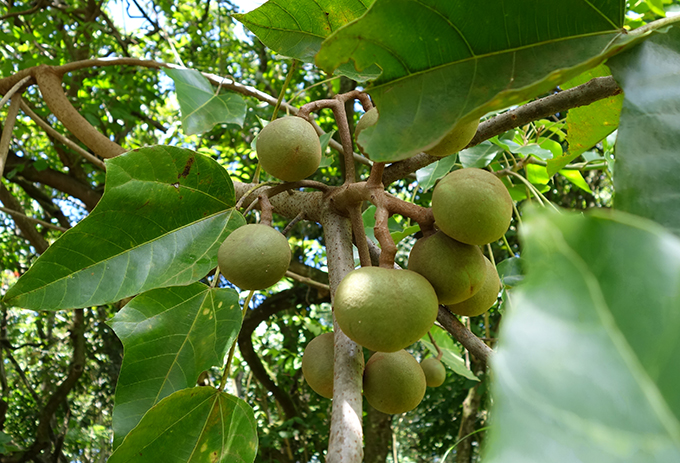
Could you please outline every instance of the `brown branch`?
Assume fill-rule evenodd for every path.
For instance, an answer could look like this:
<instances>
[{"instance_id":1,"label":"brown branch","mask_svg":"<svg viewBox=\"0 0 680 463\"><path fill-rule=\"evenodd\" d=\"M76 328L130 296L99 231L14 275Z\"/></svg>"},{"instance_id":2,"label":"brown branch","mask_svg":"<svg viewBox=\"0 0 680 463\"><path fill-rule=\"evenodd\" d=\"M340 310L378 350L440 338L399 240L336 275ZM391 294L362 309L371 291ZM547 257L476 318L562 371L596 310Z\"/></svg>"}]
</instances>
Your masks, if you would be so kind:
<instances>
[{"instance_id":1,"label":"brown branch","mask_svg":"<svg viewBox=\"0 0 680 463\"><path fill-rule=\"evenodd\" d=\"M10 150L8 157L7 168L10 170L16 167L23 166L19 175L27 180L34 182L38 182L56 189L76 198L82 201L89 212L93 209L101 198L99 193L93 190L87 185L68 175L50 168L39 171L33 167L33 162L25 158L20 158Z\"/></svg>"},{"instance_id":2,"label":"brown branch","mask_svg":"<svg viewBox=\"0 0 680 463\"><path fill-rule=\"evenodd\" d=\"M27 218L23 212L23 208L20 203L6 188L2 182L0 182L0 201L9 209L13 211L19 211L19 214L14 214L10 213L17 227L21 230L22 234L31 244L36 250L38 254L42 254L49 246L49 244L41 234L37 231L35 227Z\"/></svg>"},{"instance_id":3,"label":"brown branch","mask_svg":"<svg viewBox=\"0 0 680 463\"><path fill-rule=\"evenodd\" d=\"M487 365L494 351L490 348L480 339L460 322L455 315L448 311L444 306L440 306L437 321L474 356L481 362Z\"/></svg>"},{"instance_id":4,"label":"brown branch","mask_svg":"<svg viewBox=\"0 0 680 463\"><path fill-rule=\"evenodd\" d=\"M27 221L42 225L45 227L54 229L63 232L67 231L67 229L42 220L30 217L18 211L10 209L4 207L0 207L0 211L10 214L12 217L19 216Z\"/></svg>"},{"instance_id":5,"label":"brown branch","mask_svg":"<svg viewBox=\"0 0 680 463\"><path fill-rule=\"evenodd\" d=\"M2 176L5 166L14 127L20 104L22 100L21 94L16 93L12 98L0 139L0 177Z\"/></svg>"},{"instance_id":6,"label":"brown branch","mask_svg":"<svg viewBox=\"0 0 680 463\"><path fill-rule=\"evenodd\" d=\"M55 116L62 122L64 126L97 155L104 158L111 158L122 154L126 151L119 145L108 138L91 125L76 109L68 99L62 88L62 75L50 66L42 65L36 68L35 77L45 102Z\"/></svg>"},{"instance_id":7,"label":"brown branch","mask_svg":"<svg viewBox=\"0 0 680 463\"><path fill-rule=\"evenodd\" d=\"M513 110L496 116L480 124L477 132L467 147L475 146L482 142L516 127L520 127L535 120L539 119L574 108L587 105L599 100L620 94L622 91L612 76L595 78L585 84L533 101ZM408 159L393 164L386 168L383 177L383 184L388 185L440 159L424 153L420 153Z\"/></svg>"},{"instance_id":8,"label":"brown branch","mask_svg":"<svg viewBox=\"0 0 680 463\"><path fill-rule=\"evenodd\" d=\"M35 5L31 9L15 12L10 13L0 16L0 21L2 21L13 17L20 16L30 15L36 12L43 7L47 0L37 0Z\"/></svg>"},{"instance_id":9,"label":"brown branch","mask_svg":"<svg viewBox=\"0 0 680 463\"><path fill-rule=\"evenodd\" d=\"M105 171L106 167L104 162L97 158L92 154L83 149L75 143L57 131L35 113L26 102L22 102L21 107L22 111L27 115L50 136L72 149L96 166Z\"/></svg>"}]
</instances>

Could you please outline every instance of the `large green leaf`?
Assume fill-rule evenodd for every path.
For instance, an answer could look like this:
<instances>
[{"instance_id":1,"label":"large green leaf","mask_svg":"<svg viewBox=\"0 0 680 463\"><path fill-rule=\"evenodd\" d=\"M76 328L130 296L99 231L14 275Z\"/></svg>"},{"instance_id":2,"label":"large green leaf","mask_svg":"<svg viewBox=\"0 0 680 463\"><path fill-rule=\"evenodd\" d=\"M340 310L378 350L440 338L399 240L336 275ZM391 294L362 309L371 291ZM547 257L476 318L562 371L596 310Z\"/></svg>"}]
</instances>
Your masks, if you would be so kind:
<instances>
[{"instance_id":1,"label":"large green leaf","mask_svg":"<svg viewBox=\"0 0 680 463\"><path fill-rule=\"evenodd\" d=\"M217 251L220 244L231 231L244 223L242 216L231 209L235 203L233 185L225 169L213 160L189 150L165 146L155 146L132 151L107 161L107 175L104 195L92 213L53 244L6 294L5 303L37 310L52 310L85 307L112 302L156 288L189 284L205 276L217 263Z\"/></svg>"},{"instance_id":2,"label":"large green leaf","mask_svg":"<svg viewBox=\"0 0 680 463\"><path fill-rule=\"evenodd\" d=\"M114 443L115 449L148 410L160 400L178 390L194 386L201 372L223 362L226 350L235 340L241 325L241 315L237 293L230 289L212 289L201 283L195 283L191 285L157 289L139 295L126 305L109 323L124 345L124 357L117 385L113 415Z\"/></svg>"},{"instance_id":3,"label":"large green leaf","mask_svg":"<svg viewBox=\"0 0 680 463\"><path fill-rule=\"evenodd\" d=\"M680 337L680 240L652 222L622 213L600 212L586 215L545 213L534 213L524 220L523 237L528 274L525 281L510 300L502 328L500 344L492 365L495 376L493 423L486 462L619 463L680 461Z\"/></svg>"},{"instance_id":4,"label":"large green leaf","mask_svg":"<svg viewBox=\"0 0 680 463\"><path fill-rule=\"evenodd\" d=\"M680 26L675 26L665 33L655 33L648 41L612 60L608 63L616 79L624 90L625 96L620 122L616 147L616 161L614 173L615 197L615 208L653 219L680 235L680 136Z\"/></svg>"},{"instance_id":5,"label":"large green leaf","mask_svg":"<svg viewBox=\"0 0 680 463\"><path fill-rule=\"evenodd\" d=\"M339 28L362 15L373 1L371 0L271 0L256 9L246 14L234 14L234 18L240 21L258 37L267 47L280 54L309 62L313 61L314 56L319 50L324 39Z\"/></svg>"},{"instance_id":6,"label":"large green leaf","mask_svg":"<svg viewBox=\"0 0 680 463\"><path fill-rule=\"evenodd\" d=\"M361 132L360 143L374 161L391 161L402 159L435 145L457 122L479 117L489 111L506 107L534 97L598 64L633 41L637 37L622 30L626 0L554 1L529 0L470 2L439 0L377 0L362 17L337 31L326 40L316 58L316 63L328 73L350 59L359 71L376 63L384 72L369 90L381 114L378 124Z\"/></svg>"},{"instance_id":7,"label":"large green leaf","mask_svg":"<svg viewBox=\"0 0 680 463\"><path fill-rule=\"evenodd\" d=\"M144 416L138 426L131 431L123 442L109 458L108 463L126 463L130 462L147 463L252 463L256 456L258 446L256 423L252 409L241 399L219 391L211 387L197 387L178 391L162 400Z\"/></svg>"},{"instance_id":8,"label":"large green leaf","mask_svg":"<svg viewBox=\"0 0 680 463\"><path fill-rule=\"evenodd\" d=\"M173 79L181 111L181 120L185 134L198 134L208 131L215 125L221 123L230 123L242 126L245 118L247 107L246 103L242 96L236 93L216 94L215 90L207 79L199 72L192 69L163 69Z\"/></svg>"}]
</instances>

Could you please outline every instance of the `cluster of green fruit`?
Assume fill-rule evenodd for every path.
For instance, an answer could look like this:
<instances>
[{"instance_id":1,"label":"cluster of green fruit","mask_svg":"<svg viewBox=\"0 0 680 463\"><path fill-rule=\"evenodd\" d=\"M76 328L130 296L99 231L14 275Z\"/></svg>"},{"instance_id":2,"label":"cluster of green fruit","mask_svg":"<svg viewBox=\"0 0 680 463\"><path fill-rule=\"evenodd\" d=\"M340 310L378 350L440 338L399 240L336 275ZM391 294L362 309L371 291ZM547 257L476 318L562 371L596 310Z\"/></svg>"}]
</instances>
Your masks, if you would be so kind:
<instances>
[{"instance_id":1,"label":"cluster of green fruit","mask_svg":"<svg viewBox=\"0 0 680 463\"><path fill-rule=\"evenodd\" d=\"M370 405L381 412L389 414L399 414L413 409L422 401L427 386L437 387L444 383L446 373L443 364L436 358L426 358L419 364L411 354L402 349L395 352L375 352L366 363L363 379L363 393ZM305 379L312 389L323 397L333 398L333 379L334 333L325 333L313 339L306 347L302 360L302 368Z\"/></svg>"}]
</instances>

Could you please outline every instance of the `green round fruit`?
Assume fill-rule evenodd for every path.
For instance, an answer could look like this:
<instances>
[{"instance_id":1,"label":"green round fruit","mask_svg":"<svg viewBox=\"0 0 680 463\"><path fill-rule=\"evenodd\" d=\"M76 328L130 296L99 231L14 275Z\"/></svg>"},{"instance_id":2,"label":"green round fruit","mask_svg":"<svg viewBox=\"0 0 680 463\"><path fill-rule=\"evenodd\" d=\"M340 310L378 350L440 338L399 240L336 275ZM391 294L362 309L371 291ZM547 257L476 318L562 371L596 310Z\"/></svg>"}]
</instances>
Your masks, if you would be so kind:
<instances>
[{"instance_id":1,"label":"green round fruit","mask_svg":"<svg viewBox=\"0 0 680 463\"><path fill-rule=\"evenodd\" d=\"M271 227L261 224L248 224L233 231L225 240L220 247L218 253L218 262L220 273L232 283L243 290L256 290L268 288L279 281L286 274L291 258L291 251L286 237Z\"/></svg>"},{"instance_id":2,"label":"green round fruit","mask_svg":"<svg viewBox=\"0 0 680 463\"><path fill-rule=\"evenodd\" d=\"M400 350L392 353L378 352L372 355L365 367L363 382L363 392L369 404L377 410L387 414L400 414L414 409L423 399L426 388L426 379L423 370L413 356L404 350Z\"/></svg>"},{"instance_id":3,"label":"green round fruit","mask_svg":"<svg viewBox=\"0 0 680 463\"><path fill-rule=\"evenodd\" d=\"M488 171L475 168L466 168L451 172L438 182L433 192L432 201L432 210L436 224L440 230L455 240L472 245L481 245L493 242L501 238L508 229L512 216L512 200L507 189L497 177Z\"/></svg>"},{"instance_id":4,"label":"green round fruit","mask_svg":"<svg viewBox=\"0 0 680 463\"><path fill-rule=\"evenodd\" d=\"M379 114L377 108L373 107L366 112L359 120L356 126L355 131L355 138L357 141L357 145L361 152L365 154L363 150L363 146L360 145L359 140L359 136L362 131L367 128L376 124L379 118Z\"/></svg>"},{"instance_id":5,"label":"green round fruit","mask_svg":"<svg viewBox=\"0 0 680 463\"><path fill-rule=\"evenodd\" d=\"M399 270L376 267L363 267L348 273L338 286L334 300L334 311L337 322L342 331L352 340L370 350L384 352L394 352L404 348L420 339L432 326L438 314L438 301L436 293L428 281L418 273L408 270Z\"/></svg>"},{"instance_id":6,"label":"green round fruit","mask_svg":"<svg viewBox=\"0 0 680 463\"><path fill-rule=\"evenodd\" d=\"M313 174L319 166L321 159L321 145L317 134L313 127L308 121L296 116L287 116L273 121L263 128L257 138L256 145L257 155L263 169L276 178L289 182L299 181Z\"/></svg>"},{"instance_id":7,"label":"green round fruit","mask_svg":"<svg viewBox=\"0 0 680 463\"><path fill-rule=\"evenodd\" d=\"M479 125L479 119L475 119L471 121L456 124L450 132L448 132L440 142L432 148L425 150L425 153L437 157L444 157L458 152L465 148L470 142L474 136Z\"/></svg>"},{"instance_id":8,"label":"green round fruit","mask_svg":"<svg viewBox=\"0 0 680 463\"><path fill-rule=\"evenodd\" d=\"M486 266L486 276L481 288L475 295L468 299L457 304L449 305L446 307L453 313L470 317L478 316L490 309L496 301L501 287L500 280L496 268L488 259L484 258Z\"/></svg>"},{"instance_id":9,"label":"green round fruit","mask_svg":"<svg viewBox=\"0 0 680 463\"><path fill-rule=\"evenodd\" d=\"M444 383L446 376L446 371L444 366L441 361L433 357L429 357L421 361L420 365L426 377L426 382L428 387L439 387Z\"/></svg>"},{"instance_id":10,"label":"green round fruit","mask_svg":"<svg viewBox=\"0 0 680 463\"><path fill-rule=\"evenodd\" d=\"M408 268L424 276L434 288L440 304L451 304L460 302L473 296L481 287L486 275L486 269L483 255L478 247L462 243L453 239L441 232L437 232L431 236L418 240L413 247L409 256Z\"/></svg>"},{"instance_id":11,"label":"green round fruit","mask_svg":"<svg viewBox=\"0 0 680 463\"><path fill-rule=\"evenodd\" d=\"M306 346L302 359L302 370L304 378L310 387L318 394L326 398L332 398L333 394L334 370L334 333L326 333L316 337Z\"/></svg>"}]
</instances>

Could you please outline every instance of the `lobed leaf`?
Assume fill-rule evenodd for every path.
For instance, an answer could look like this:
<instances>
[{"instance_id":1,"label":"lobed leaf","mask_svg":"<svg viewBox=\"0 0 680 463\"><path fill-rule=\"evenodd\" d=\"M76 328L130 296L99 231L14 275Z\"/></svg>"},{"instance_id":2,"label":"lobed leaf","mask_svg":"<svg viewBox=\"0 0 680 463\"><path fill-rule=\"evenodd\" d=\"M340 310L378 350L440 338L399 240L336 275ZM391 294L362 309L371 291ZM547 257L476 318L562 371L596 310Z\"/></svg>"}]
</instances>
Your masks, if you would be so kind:
<instances>
[{"instance_id":1,"label":"lobed leaf","mask_svg":"<svg viewBox=\"0 0 680 463\"><path fill-rule=\"evenodd\" d=\"M255 460L258 444L256 422L252 408L240 399L210 387L196 387L178 391L162 400L148 412L109 458L108 463L126 463L130 462L149 463L251 463Z\"/></svg>"},{"instance_id":2,"label":"lobed leaf","mask_svg":"<svg viewBox=\"0 0 680 463\"><path fill-rule=\"evenodd\" d=\"M680 329L680 240L652 222L622 213L559 214L534 212L525 218L523 232L525 251L523 256L528 272L524 283L515 290L504 318L500 342L492 367L496 377L494 415L486 462L667 462L680 460L680 371L677 367L680 345L677 334Z\"/></svg>"},{"instance_id":3,"label":"lobed leaf","mask_svg":"<svg viewBox=\"0 0 680 463\"><path fill-rule=\"evenodd\" d=\"M191 285L151 290L132 299L109 323L124 345L124 357L116 389L113 414L114 448L118 446L130 430L134 428L145 413L162 399L176 391L194 386L202 372L223 362L226 351L236 339L241 325L241 314L237 292L231 289L210 288L202 283L195 283Z\"/></svg>"},{"instance_id":4,"label":"lobed leaf","mask_svg":"<svg viewBox=\"0 0 680 463\"><path fill-rule=\"evenodd\" d=\"M62 235L6 293L4 301L9 304L35 310L53 310L77 308L109 303L156 288L190 284L205 276L217 263L217 249L230 232L244 223L243 216L231 209L235 203L233 184L225 169L213 160L189 150L166 146L154 146L132 151L107 161L106 187L102 199L88 217Z\"/></svg>"},{"instance_id":5,"label":"lobed leaf","mask_svg":"<svg viewBox=\"0 0 680 463\"><path fill-rule=\"evenodd\" d=\"M234 93L218 94L207 79L199 72L193 69L163 69L173 79L181 111L181 121L186 135L199 134L207 131L217 124L224 123L231 123L242 127L246 114L247 106L245 101L241 95Z\"/></svg>"}]
</instances>

